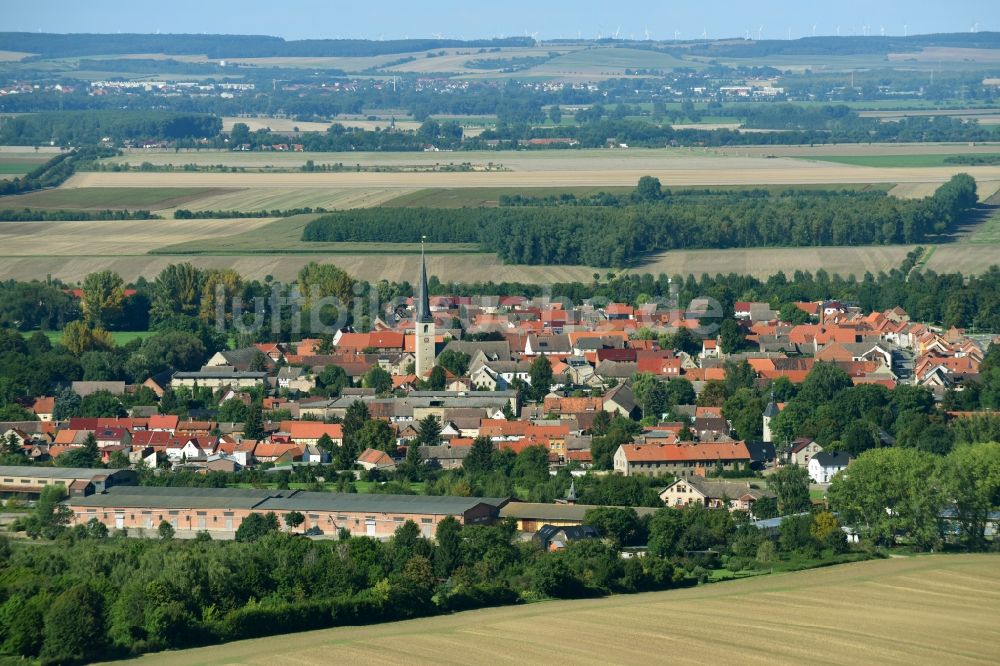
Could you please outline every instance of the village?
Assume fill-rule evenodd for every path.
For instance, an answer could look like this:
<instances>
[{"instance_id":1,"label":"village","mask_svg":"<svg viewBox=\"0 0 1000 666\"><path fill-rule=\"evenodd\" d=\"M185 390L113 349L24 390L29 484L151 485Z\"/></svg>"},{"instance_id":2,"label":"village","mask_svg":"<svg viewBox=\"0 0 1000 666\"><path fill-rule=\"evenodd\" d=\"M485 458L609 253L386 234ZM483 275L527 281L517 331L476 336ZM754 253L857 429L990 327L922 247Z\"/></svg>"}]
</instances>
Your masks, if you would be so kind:
<instances>
[{"instance_id":1,"label":"village","mask_svg":"<svg viewBox=\"0 0 1000 666\"><path fill-rule=\"evenodd\" d=\"M534 532L545 526L582 527L584 511L571 496L549 504L510 502L508 498L398 497L393 504L385 495L226 489L161 489L137 486L134 469L154 470L156 475L227 473L257 469L273 475L312 466L322 470L352 470L356 478L389 479L405 461L440 470L460 469L480 437L496 451L518 453L541 446L551 474L566 468L575 479L590 474L663 478L659 496L665 506L699 505L754 513L754 502L771 497L765 476L786 465L803 466L819 491L851 463L851 455L771 428L786 404L773 396L776 382L801 384L818 362L841 369L855 386L873 384L892 390L903 383L929 390L938 402L976 377L991 337L937 329L914 321L900 308L864 315L855 307L837 301L796 303L798 324L785 323L767 303L736 302L733 322L702 338L691 351L662 346L650 330L703 331L706 312L614 303L573 307L546 299L429 296L424 268L416 297L394 311L398 322L377 321L369 333L341 329L330 339L305 339L295 343L266 343L215 353L200 370L161 373L137 387L121 382L73 381L72 391L82 398L100 392L113 396L148 388L159 398L178 392L210 392L218 407L184 415L159 413L163 406L134 407L127 417L53 419L55 398L39 395L30 405L38 420L1 424L4 442L27 461L58 467L3 467L1 490L7 495L32 496L51 483L65 485L76 524L96 518L111 528L152 532L164 519L182 533L207 532L230 538L247 514L273 509L302 510L305 529L321 535L345 528L353 533L388 538L403 520L415 520L430 537L436 524L448 514L469 523L516 517L521 529ZM772 386L770 400L758 415L760 437L740 437L732 415L711 395L739 367L756 386ZM359 404L377 425L368 446L345 458L344 422ZM638 426L610 452L612 465L595 465L594 433L605 434L612 417ZM61 457L89 446L109 469L59 469ZM248 413L258 402L260 420L224 421L219 413ZM462 317L477 334L465 336L453 323ZM659 404L656 397L664 386L675 398ZM892 445L892 436L881 430L881 445Z\"/></svg>"}]
</instances>

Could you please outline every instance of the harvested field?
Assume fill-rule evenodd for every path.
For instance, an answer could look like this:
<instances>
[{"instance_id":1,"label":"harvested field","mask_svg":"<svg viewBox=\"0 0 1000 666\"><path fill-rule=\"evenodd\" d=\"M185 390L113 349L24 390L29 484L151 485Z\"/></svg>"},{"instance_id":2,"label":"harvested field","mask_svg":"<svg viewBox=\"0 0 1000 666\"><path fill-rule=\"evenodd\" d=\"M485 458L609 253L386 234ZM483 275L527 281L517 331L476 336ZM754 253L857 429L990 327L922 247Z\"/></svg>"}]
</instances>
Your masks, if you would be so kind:
<instances>
[{"instance_id":1,"label":"harvested field","mask_svg":"<svg viewBox=\"0 0 1000 666\"><path fill-rule=\"evenodd\" d=\"M995 64L1000 63L1000 49L963 48L959 47L924 47L919 52L891 53L887 55L889 62L904 62L909 61L938 63L942 62L955 63L965 63L970 62Z\"/></svg>"},{"instance_id":2,"label":"harvested field","mask_svg":"<svg viewBox=\"0 0 1000 666\"><path fill-rule=\"evenodd\" d=\"M340 244L339 253L322 253L327 245L310 244L300 252L289 254L254 252L249 248L234 248L231 253L128 256L113 236L80 244L80 237L62 233L56 237L65 256L54 256L43 237L21 237L14 247L20 254L13 257L10 249L2 252L6 257L0 264L0 279L44 279L47 275L70 282L80 281L90 272L113 269L130 282L141 276L153 278L170 263L189 262L205 268L234 268L246 277L260 279L269 274L282 281L294 278L301 267L311 261L336 264L361 279L376 281L381 279L413 281L419 270L419 254L364 253L358 244ZM815 271L822 268L831 274L862 276L865 271L887 271L899 265L913 246L858 247L854 248L781 248L677 251L656 255L628 272L639 273L695 275L735 272L765 278L779 270L790 274L796 270ZM591 280L594 268L582 266L535 266L502 264L493 254L428 254L428 270L444 282L466 282L472 280L512 281L537 284ZM937 246L927 267L942 272L980 273L1000 262L996 245L987 239L978 244L966 242ZM191 247L229 243L227 233L207 237L192 233L187 236L160 232L151 243L149 234L134 238L129 247L135 255L187 241ZM268 220L245 220L246 224L266 224ZM233 220L210 220L205 224L237 222ZM241 227L236 233L260 228ZM9 249L7 239L0 235L0 241ZM73 224L127 224L90 222ZM209 238L201 243L192 242L198 238ZM0 231L13 223L2 223ZM32 225L66 223L23 223Z\"/></svg>"},{"instance_id":3,"label":"harvested field","mask_svg":"<svg viewBox=\"0 0 1000 666\"><path fill-rule=\"evenodd\" d=\"M299 121L288 118L255 118L233 117L222 117L223 132L230 132L235 124L240 123L246 124L251 132L263 129L269 129L276 132L290 132L294 131L311 132L325 132L331 123L319 122Z\"/></svg>"},{"instance_id":4,"label":"harvested field","mask_svg":"<svg viewBox=\"0 0 1000 666\"><path fill-rule=\"evenodd\" d=\"M216 195L211 194L187 203L184 207L194 210L232 210L247 211L321 207L329 209L344 208L359 208L379 205L401 194L400 189L352 189L282 188L257 187L250 189L226 190Z\"/></svg>"},{"instance_id":5,"label":"harvested field","mask_svg":"<svg viewBox=\"0 0 1000 666\"><path fill-rule=\"evenodd\" d=\"M188 240L206 240L243 232L271 222L273 218L205 220L143 220L44 222L0 222L0 254L9 257L91 257L95 258L134 255L143 255L152 249Z\"/></svg>"},{"instance_id":6,"label":"harvested field","mask_svg":"<svg viewBox=\"0 0 1000 666\"><path fill-rule=\"evenodd\" d=\"M896 185L888 194L903 199L917 199L932 196L940 186L940 183L909 183Z\"/></svg>"},{"instance_id":7,"label":"harvested field","mask_svg":"<svg viewBox=\"0 0 1000 666\"><path fill-rule=\"evenodd\" d=\"M793 573L764 576L673 591L487 609L437 617L359 627L343 627L144 656L136 660L141 664L276 664L378 663L435 664L551 663L554 654L573 664L646 663L657 660L683 664L726 663L779 664L995 664L1000 612L1000 563L995 555L934 555L869 561Z\"/></svg>"},{"instance_id":8,"label":"harvested field","mask_svg":"<svg viewBox=\"0 0 1000 666\"><path fill-rule=\"evenodd\" d=\"M361 188L365 189L400 188L415 189L432 187L533 187L542 182L549 187L633 185L644 175L657 176L665 186L691 185L826 184L944 182L957 173L966 172L980 180L1000 180L1000 166L964 166L930 167L922 169L860 167L847 165L835 166L802 161L704 158L693 158L669 166L662 164L658 167L629 164L617 169L609 165L607 170L561 170L522 172L465 172L443 173L414 172L248 173L154 173L134 172L124 173L102 172L78 173L68 180L65 187L92 188L130 187L145 188L157 187L286 188ZM577 165L595 169L596 164Z\"/></svg>"},{"instance_id":9,"label":"harvested field","mask_svg":"<svg viewBox=\"0 0 1000 666\"><path fill-rule=\"evenodd\" d=\"M924 155L884 155L828 156L813 158L825 162L882 168L887 167L922 168L944 166L951 166L950 158L964 157L966 155L952 154L928 154ZM998 153L991 153L983 157L995 158L1000 157Z\"/></svg>"},{"instance_id":10,"label":"harvested field","mask_svg":"<svg viewBox=\"0 0 1000 666\"><path fill-rule=\"evenodd\" d=\"M0 50L0 62L16 62L34 54L23 52Z\"/></svg>"},{"instance_id":11,"label":"harvested field","mask_svg":"<svg viewBox=\"0 0 1000 666\"><path fill-rule=\"evenodd\" d=\"M192 186L163 186L163 179L149 179L149 185L144 187L117 187L112 185L96 188L77 188L65 185L59 188L45 190L19 195L0 197L0 208L25 208L82 210L93 209L162 209L176 207L203 197L232 192L230 189Z\"/></svg>"},{"instance_id":12,"label":"harvested field","mask_svg":"<svg viewBox=\"0 0 1000 666\"><path fill-rule=\"evenodd\" d=\"M729 147L715 150L728 155L755 156L797 157L852 156L876 156L891 155L902 156L925 155L962 155L1000 152L1000 143L978 143L972 146L966 143L921 143L879 144L837 144L780 146L745 146Z\"/></svg>"}]
</instances>

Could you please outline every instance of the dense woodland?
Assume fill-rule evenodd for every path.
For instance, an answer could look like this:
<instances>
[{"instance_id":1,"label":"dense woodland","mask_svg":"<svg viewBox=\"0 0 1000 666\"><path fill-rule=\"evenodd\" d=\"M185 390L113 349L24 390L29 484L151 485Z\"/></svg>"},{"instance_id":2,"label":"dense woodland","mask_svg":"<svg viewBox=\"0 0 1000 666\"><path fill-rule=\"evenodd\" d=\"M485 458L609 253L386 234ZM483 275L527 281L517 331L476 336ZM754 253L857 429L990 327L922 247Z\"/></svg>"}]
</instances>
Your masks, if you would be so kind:
<instances>
[{"instance_id":1,"label":"dense woodland","mask_svg":"<svg viewBox=\"0 0 1000 666\"><path fill-rule=\"evenodd\" d=\"M34 114L4 119L0 126L0 143L11 145L41 145L78 146L82 144L98 145L106 138L118 144L124 141L153 140L171 140L215 137L221 132L222 119L208 115L161 112L66 111Z\"/></svg>"},{"instance_id":2,"label":"dense woodland","mask_svg":"<svg viewBox=\"0 0 1000 666\"><path fill-rule=\"evenodd\" d=\"M597 266L629 266L649 253L674 249L917 243L950 231L976 203L975 180L965 174L954 177L931 197L920 200L901 200L880 192L816 192L791 190L775 195L760 191L673 195L662 190L658 180L644 177L633 196L612 206L532 206L450 209L370 208L334 212L310 222L303 230L304 241L406 243L418 242L423 235L431 243L480 243L484 251L496 252L505 262L531 264L579 264ZM598 197L599 204L611 199Z\"/></svg>"}]
</instances>

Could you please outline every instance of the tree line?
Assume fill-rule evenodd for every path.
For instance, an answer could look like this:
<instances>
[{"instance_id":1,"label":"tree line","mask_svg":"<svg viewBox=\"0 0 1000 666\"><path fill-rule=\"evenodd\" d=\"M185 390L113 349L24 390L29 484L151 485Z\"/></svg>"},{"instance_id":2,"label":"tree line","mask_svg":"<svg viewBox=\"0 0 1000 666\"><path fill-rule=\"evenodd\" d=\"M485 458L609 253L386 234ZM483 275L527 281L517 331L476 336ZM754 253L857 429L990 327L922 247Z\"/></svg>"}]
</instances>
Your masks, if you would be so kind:
<instances>
[{"instance_id":1,"label":"tree line","mask_svg":"<svg viewBox=\"0 0 1000 666\"><path fill-rule=\"evenodd\" d=\"M218 135L222 128L221 118L206 114L184 113L161 111L53 111L7 118L0 125L0 143L11 145L48 145L52 142L59 146L80 145L99 145L106 137L117 143L129 140L169 140L210 138Z\"/></svg>"},{"instance_id":2,"label":"tree line","mask_svg":"<svg viewBox=\"0 0 1000 666\"><path fill-rule=\"evenodd\" d=\"M969 175L956 175L933 196L920 200L902 200L877 192L841 192L832 194L792 190L775 196L759 192L717 192L674 196L663 192L657 179L645 177L627 204L615 206L553 206L524 206L483 209L372 208L332 212L308 223L303 230L303 241L342 242L415 243L423 237L433 243L479 243L484 251L496 252L505 262L528 264L580 264L596 266L627 266L651 252L675 249L917 243L952 229L976 203L975 182Z\"/></svg>"},{"instance_id":3,"label":"tree line","mask_svg":"<svg viewBox=\"0 0 1000 666\"><path fill-rule=\"evenodd\" d=\"M20 194L40 189L59 186L73 175L80 167L97 159L119 155L119 151L109 148L94 146L87 146L66 152L62 152L21 177L0 181L0 196ZM0 124L0 135L5 125Z\"/></svg>"}]
</instances>

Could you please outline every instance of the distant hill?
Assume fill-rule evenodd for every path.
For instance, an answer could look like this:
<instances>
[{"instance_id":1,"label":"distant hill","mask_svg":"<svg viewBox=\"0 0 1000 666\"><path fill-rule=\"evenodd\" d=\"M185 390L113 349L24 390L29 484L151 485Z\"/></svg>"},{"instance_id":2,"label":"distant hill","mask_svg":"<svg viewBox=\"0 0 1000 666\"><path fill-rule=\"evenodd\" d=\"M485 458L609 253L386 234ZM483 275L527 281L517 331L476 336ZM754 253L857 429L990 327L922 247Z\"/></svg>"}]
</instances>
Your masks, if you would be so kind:
<instances>
[{"instance_id":1,"label":"distant hill","mask_svg":"<svg viewBox=\"0 0 1000 666\"><path fill-rule=\"evenodd\" d=\"M145 53L160 53L172 55L191 54L204 54L211 58L264 57L363 57L424 51L442 48L485 48L534 46L534 40L528 37L513 37L502 39L468 40L438 39L369 40L349 39L319 39L287 41L278 37L255 35L153 34L63 34L16 32L0 33L0 50L32 53L42 58L48 58Z\"/></svg>"}]
</instances>

